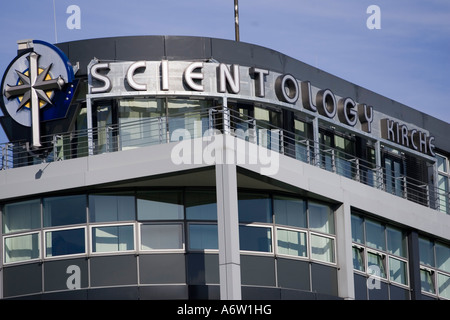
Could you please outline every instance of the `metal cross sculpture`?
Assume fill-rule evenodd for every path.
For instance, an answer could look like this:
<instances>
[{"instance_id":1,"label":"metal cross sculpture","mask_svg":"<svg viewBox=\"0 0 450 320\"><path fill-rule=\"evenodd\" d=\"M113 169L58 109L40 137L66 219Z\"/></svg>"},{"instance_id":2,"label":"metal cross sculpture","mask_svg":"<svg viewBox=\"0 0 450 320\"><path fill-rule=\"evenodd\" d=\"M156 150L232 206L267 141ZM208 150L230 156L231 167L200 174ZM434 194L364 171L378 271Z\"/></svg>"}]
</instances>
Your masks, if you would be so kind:
<instances>
[{"instance_id":1,"label":"metal cross sculpture","mask_svg":"<svg viewBox=\"0 0 450 320\"><path fill-rule=\"evenodd\" d=\"M31 109L32 143L32 147L41 147L40 138L40 100L44 101L47 104L52 105L52 102L47 95L45 91L54 90L61 90L65 84L65 80L60 76L55 79L46 79L52 66L52 64L46 67L43 71L39 73L39 66L38 62L40 55L35 52L31 52L28 58L29 62L29 75L28 75L16 70L16 72L22 83L14 86L7 85L3 93L8 100L16 97L23 96L19 106L16 112L22 110L30 101Z\"/></svg>"}]
</instances>

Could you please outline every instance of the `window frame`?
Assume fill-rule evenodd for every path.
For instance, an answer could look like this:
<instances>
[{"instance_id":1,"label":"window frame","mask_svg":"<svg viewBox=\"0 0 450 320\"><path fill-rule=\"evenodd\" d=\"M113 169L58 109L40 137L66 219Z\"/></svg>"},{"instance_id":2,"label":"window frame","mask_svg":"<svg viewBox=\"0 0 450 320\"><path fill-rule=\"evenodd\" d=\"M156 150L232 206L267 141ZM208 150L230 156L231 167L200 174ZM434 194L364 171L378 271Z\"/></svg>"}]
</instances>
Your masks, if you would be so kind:
<instances>
[{"instance_id":1,"label":"window frame","mask_svg":"<svg viewBox=\"0 0 450 320\"><path fill-rule=\"evenodd\" d=\"M178 220L179 221L163 222L150 222L146 221L137 223L137 244L136 251L139 253L151 254L152 253L182 253L186 252L186 241L185 234L186 234L184 221ZM155 226L157 225L162 226L166 226L170 225L171 226L176 225L181 226L181 233L180 237L181 241L181 248L147 249L142 249L142 226L146 226L144 225L148 225Z\"/></svg>"},{"instance_id":2,"label":"window frame","mask_svg":"<svg viewBox=\"0 0 450 320\"><path fill-rule=\"evenodd\" d=\"M44 259L59 259L67 257L72 257L87 256L89 250L88 245L89 247L88 238L88 227L85 223L84 225L79 225L71 227L57 228L59 227L53 228L42 229L43 237L43 242L42 240L43 250L42 255ZM47 256L47 233L53 232L64 231L75 230L77 229L83 229L84 231L84 252L82 253L66 254L53 256Z\"/></svg>"},{"instance_id":3,"label":"window frame","mask_svg":"<svg viewBox=\"0 0 450 320\"><path fill-rule=\"evenodd\" d=\"M23 232L13 233L3 235L2 239L3 251L2 249L3 255L3 265L10 265L14 264L25 263L42 260L42 254L43 256L42 247L42 233L41 229L36 231ZM37 234L38 236L38 249L39 253L37 258L19 260L15 261L6 261L7 254L6 253L6 244L5 242L7 238L21 237L24 236L31 235L33 234Z\"/></svg>"},{"instance_id":4,"label":"window frame","mask_svg":"<svg viewBox=\"0 0 450 320\"><path fill-rule=\"evenodd\" d=\"M274 252L275 256L293 258L295 259L308 260L310 259L309 235L307 230L305 229L291 228L279 225L275 225L274 242L276 244L274 247ZM287 231L296 232L304 234L306 243L305 248L306 246L306 256L302 256L289 254L285 253L280 253L278 247L278 231L281 230Z\"/></svg>"},{"instance_id":5,"label":"window frame","mask_svg":"<svg viewBox=\"0 0 450 320\"><path fill-rule=\"evenodd\" d=\"M119 254L128 254L131 252L136 252L137 250L137 246L136 227L136 223L132 223L128 222L129 223L112 223L92 224L88 225L89 231L89 255L98 255ZM104 251L95 251L93 250L94 242L94 234L93 229L95 228L112 227L120 227L123 226L132 226L133 230L133 245L135 247L131 250Z\"/></svg>"},{"instance_id":6,"label":"window frame","mask_svg":"<svg viewBox=\"0 0 450 320\"><path fill-rule=\"evenodd\" d=\"M218 253L219 251L219 239L218 240L217 238L218 248L216 249L211 249L209 248L207 249L191 248L191 233L190 226L193 225L203 225L216 226L218 230L218 225L218 224L213 221L194 221L196 220L187 222L186 232L187 236L186 239L187 241L186 250L190 252L194 252L213 253ZM218 238L219 238L218 231L217 229L217 234Z\"/></svg>"}]
</instances>

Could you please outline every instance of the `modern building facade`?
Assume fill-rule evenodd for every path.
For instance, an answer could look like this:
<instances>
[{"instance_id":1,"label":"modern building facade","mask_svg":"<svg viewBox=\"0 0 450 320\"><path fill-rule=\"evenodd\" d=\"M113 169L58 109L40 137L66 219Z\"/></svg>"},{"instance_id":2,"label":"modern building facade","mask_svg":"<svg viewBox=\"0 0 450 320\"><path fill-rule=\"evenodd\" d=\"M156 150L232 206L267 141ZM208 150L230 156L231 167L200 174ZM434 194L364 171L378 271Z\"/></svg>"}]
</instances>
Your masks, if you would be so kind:
<instances>
[{"instance_id":1,"label":"modern building facade","mask_svg":"<svg viewBox=\"0 0 450 320\"><path fill-rule=\"evenodd\" d=\"M2 224L0 291L3 299L325 299L390 300L450 299L450 206L449 202L450 158L449 124L272 50L247 43L201 37L141 36L84 40L54 45L32 40L19 42L19 51L3 75L1 105L4 116L0 121L11 142L2 146L2 169L0 173L0 204Z\"/></svg>"}]
</instances>

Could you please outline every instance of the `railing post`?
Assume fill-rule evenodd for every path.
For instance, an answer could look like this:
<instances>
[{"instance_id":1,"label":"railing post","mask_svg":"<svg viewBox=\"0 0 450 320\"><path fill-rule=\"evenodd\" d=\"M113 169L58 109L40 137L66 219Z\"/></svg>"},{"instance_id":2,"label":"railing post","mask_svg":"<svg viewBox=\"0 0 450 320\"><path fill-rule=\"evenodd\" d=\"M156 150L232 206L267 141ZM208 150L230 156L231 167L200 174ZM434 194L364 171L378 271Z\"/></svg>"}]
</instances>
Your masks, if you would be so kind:
<instances>
[{"instance_id":1,"label":"railing post","mask_svg":"<svg viewBox=\"0 0 450 320\"><path fill-rule=\"evenodd\" d=\"M53 135L52 139L53 149L53 161L57 161L58 160L58 156L56 155L58 155L57 144L57 140L58 136L57 135Z\"/></svg>"},{"instance_id":2,"label":"railing post","mask_svg":"<svg viewBox=\"0 0 450 320\"><path fill-rule=\"evenodd\" d=\"M359 158L355 158L356 171L356 175L355 179L358 183L359 182L361 181L360 172L360 163Z\"/></svg>"},{"instance_id":3,"label":"railing post","mask_svg":"<svg viewBox=\"0 0 450 320\"><path fill-rule=\"evenodd\" d=\"M105 152L108 153L110 150L110 127L108 126L109 127L105 127L106 140L105 143L106 144L105 148Z\"/></svg>"},{"instance_id":4,"label":"railing post","mask_svg":"<svg viewBox=\"0 0 450 320\"><path fill-rule=\"evenodd\" d=\"M307 155L307 163L310 164L311 164L311 155L310 144L310 140L308 139L306 139L306 144L307 152L306 157Z\"/></svg>"},{"instance_id":5,"label":"railing post","mask_svg":"<svg viewBox=\"0 0 450 320\"><path fill-rule=\"evenodd\" d=\"M404 190L403 195L406 200L408 195L407 186L407 181L406 176L403 176L402 179L403 186Z\"/></svg>"}]
</instances>

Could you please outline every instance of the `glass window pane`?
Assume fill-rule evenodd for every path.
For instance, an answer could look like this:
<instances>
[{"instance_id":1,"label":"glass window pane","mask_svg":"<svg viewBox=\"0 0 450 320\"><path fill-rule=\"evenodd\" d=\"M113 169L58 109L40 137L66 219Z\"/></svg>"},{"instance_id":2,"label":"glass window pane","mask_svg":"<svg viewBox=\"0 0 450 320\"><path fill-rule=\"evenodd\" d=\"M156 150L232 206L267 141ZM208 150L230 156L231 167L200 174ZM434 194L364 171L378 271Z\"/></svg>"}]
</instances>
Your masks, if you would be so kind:
<instances>
[{"instance_id":1,"label":"glass window pane","mask_svg":"<svg viewBox=\"0 0 450 320\"><path fill-rule=\"evenodd\" d=\"M392 257L389 257L389 264L390 280L399 283L406 285L408 284L407 275L407 263L403 261L396 259Z\"/></svg>"},{"instance_id":2,"label":"glass window pane","mask_svg":"<svg viewBox=\"0 0 450 320\"><path fill-rule=\"evenodd\" d=\"M319 260L329 262L335 262L335 258L334 239L329 238L316 235L311 233L311 258Z\"/></svg>"},{"instance_id":3,"label":"glass window pane","mask_svg":"<svg viewBox=\"0 0 450 320\"><path fill-rule=\"evenodd\" d=\"M151 250L174 249L183 249L183 238L182 225L178 224L166 225L145 225L145 224L141 226L141 250Z\"/></svg>"},{"instance_id":4,"label":"glass window pane","mask_svg":"<svg viewBox=\"0 0 450 320\"><path fill-rule=\"evenodd\" d=\"M433 273L427 270L422 269L420 270L421 282L421 290L427 292L434 294L436 293L435 288L434 282Z\"/></svg>"},{"instance_id":5,"label":"glass window pane","mask_svg":"<svg viewBox=\"0 0 450 320\"><path fill-rule=\"evenodd\" d=\"M77 195L75 196L66 196L60 197L44 198L43 202L44 214L44 227L59 226L64 225L86 223L86 195Z\"/></svg>"},{"instance_id":6,"label":"glass window pane","mask_svg":"<svg viewBox=\"0 0 450 320\"><path fill-rule=\"evenodd\" d=\"M78 229L70 229L64 230L50 231L46 232L46 257L74 254L85 253L85 228L80 228Z\"/></svg>"},{"instance_id":7,"label":"glass window pane","mask_svg":"<svg viewBox=\"0 0 450 320\"><path fill-rule=\"evenodd\" d=\"M435 244L436 256L436 267L441 270L443 271L450 272L450 247L436 242Z\"/></svg>"},{"instance_id":8,"label":"glass window pane","mask_svg":"<svg viewBox=\"0 0 450 320\"><path fill-rule=\"evenodd\" d=\"M34 234L29 234L5 238L4 248L5 254L5 263L21 261L39 258L39 233L32 233Z\"/></svg>"},{"instance_id":9,"label":"glass window pane","mask_svg":"<svg viewBox=\"0 0 450 320\"><path fill-rule=\"evenodd\" d=\"M215 191L209 190L205 190L203 191L188 191L185 193L186 197L185 201L186 211L186 218L192 220L210 220L214 221L217 220L217 212L216 195Z\"/></svg>"},{"instance_id":10,"label":"glass window pane","mask_svg":"<svg viewBox=\"0 0 450 320\"><path fill-rule=\"evenodd\" d=\"M239 193L238 196L238 201L239 221L244 222L272 222L272 216L271 203L269 195L261 194Z\"/></svg>"},{"instance_id":11,"label":"glass window pane","mask_svg":"<svg viewBox=\"0 0 450 320\"><path fill-rule=\"evenodd\" d=\"M33 200L16 203L8 204L4 206L3 215L3 232L6 233L13 232L22 231L40 228L41 224L40 205L40 200Z\"/></svg>"},{"instance_id":12,"label":"glass window pane","mask_svg":"<svg viewBox=\"0 0 450 320\"><path fill-rule=\"evenodd\" d=\"M379 277L386 278L385 256L383 255L378 254L370 252L367 253L368 273L371 275L377 276Z\"/></svg>"},{"instance_id":13,"label":"glass window pane","mask_svg":"<svg viewBox=\"0 0 450 320\"><path fill-rule=\"evenodd\" d=\"M398 230L391 227L387 227L386 229L387 233L388 251L390 253L398 256L405 257L406 257L407 253L406 244L406 238L401 230Z\"/></svg>"},{"instance_id":14,"label":"glass window pane","mask_svg":"<svg viewBox=\"0 0 450 320\"><path fill-rule=\"evenodd\" d=\"M308 202L309 218L309 228L317 231L331 234L335 234L334 219L334 213L328 205L312 202Z\"/></svg>"},{"instance_id":15,"label":"glass window pane","mask_svg":"<svg viewBox=\"0 0 450 320\"><path fill-rule=\"evenodd\" d=\"M166 126L164 105L161 99L150 99L135 98L131 99L123 99L119 100L119 109L120 143L122 150L130 149L159 143L166 140L165 130ZM160 124L165 129L162 135L160 131ZM160 123L159 118L164 120Z\"/></svg>"},{"instance_id":16,"label":"glass window pane","mask_svg":"<svg viewBox=\"0 0 450 320\"><path fill-rule=\"evenodd\" d=\"M279 254L293 255L295 256L306 257L307 253L306 234L303 232L299 232L291 230L277 229L277 249Z\"/></svg>"},{"instance_id":17,"label":"glass window pane","mask_svg":"<svg viewBox=\"0 0 450 320\"><path fill-rule=\"evenodd\" d=\"M193 250L218 249L218 230L217 225L209 224L189 224L189 248Z\"/></svg>"},{"instance_id":18,"label":"glass window pane","mask_svg":"<svg viewBox=\"0 0 450 320\"><path fill-rule=\"evenodd\" d=\"M437 275L437 282L438 286L439 296L448 299L450 299L450 276L439 273Z\"/></svg>"},{"instance_id":19,"label":"glass window pane","mask_svg":"<svg viewBox=\"0 0 450 320\"><path fill-rule=\"evenodd\" d=\"M447 172L447 166L446 157L440 155L436 155L437 161L437 166L439 171L442 172Z\"/></svg>"},{"instance_id":20,"label":"glass window pane","mask_svg":"<svg viewBox=\"0 0 450 320\"><path fill-rule=\"evenodd\" d=\"M120 221L135 220L135 199L133 195L108 195L89 195L89 216L91 222L107 222Z\"/></svg>"},{"instance_id":21,"label":"glass window pane","mask_svg":"<svg viewBox=\"0 0 450 320\"><path fill-rule=\"evenodd\" d=\"M276 196L273 201L275 221L276 224L293 226L307 228L306 219L306 202L300 199L293 198L287 197L282 197Z\"/></svg>"},{"instance_id":22,"label":"glass window pane","mask_svg":"<svg viewBox=\"0 0 450 320\"><path fill-rule=\"evenodd\" d=\"M202 137L204 132L209 128L208 108L212 106L212 100L173 99L169 99L167 105L167 111L169 116L168 121L170 136L171 138L174 131L178 129L185 129L191 138L195 138Z\"/></svg>"},{"instance_id":23,"label":"glass window pane","mask_svg":"<svg viewBox=\"0 0 450 320\"><path fill-rule=\"evenodd\" d=\"M419 238L419 253L420 263L429 266L434 267L435 263L434 254L434 246L433 242L427 239L423 238Z\"/></svg>"},{"instance_id":24,"label":"glass window pane","mask_svg":"<svg viewBox=\"0 0 450 320\"><path fill-rule=\"evenodd\" d=\"M134 250L134 237L133 226L129 225L124 226L110 226L96 227L92 228L92 248L93 252L112 252L121 251Z\"/></svg>"},{"instance_id":25,"label":"glass window pane","mask_svg":"<svg viewBox=\"0 0 450 320\"><path fill-rule=\"evenodd\" d=\"M240 250L253 251L268 252L272 252L272 241L271 228L265 227L256 227L239 225L239 230Z\"/></svg>"},{"instance_id":26,"label":"glass window pane","mask_svg":"<svg viewBox=\"0 0 450 320\"><path fill-rule=\"evenodd\" d=\"M138 205L138 220L178 220L183 219L183 212L184 210L182 202L182 193L178 191L154 191L150 192L143 192L138 194L137 207Z\"/></svg>"},{"instance_id":27,"label":"glass window pane","mask_svg":"<svg viewBox=\"0 0 450 320\"><path fill-rule=\"evenodd\" d=\"M364 244L364 221L361 217L354 215L351 216L352 236L352 241Z\"/></svg>"},{"instance_id":28,"label":"glass window pane","mask_svg":"<svg viewBox=\"0 0 450 320\"><path fill-rule=\"evenodd\" d=\"M358 247L354 247L356 246L352 247L353 257L353 268L356 270L363 271L365 270L364 261L364 250Z\"/></svg>"},{"instance_id":29,"label":"glass window pane","mask_svg":"<svg viewBox=\"0 0 450 320\"><path fill-rule=\"evenodd\" d=\"M368 220L366 220L366 242L367 246L369 246L373 248L385 251L386 250L384 226L379 223Z\"/></svg>"}]
</instances>

